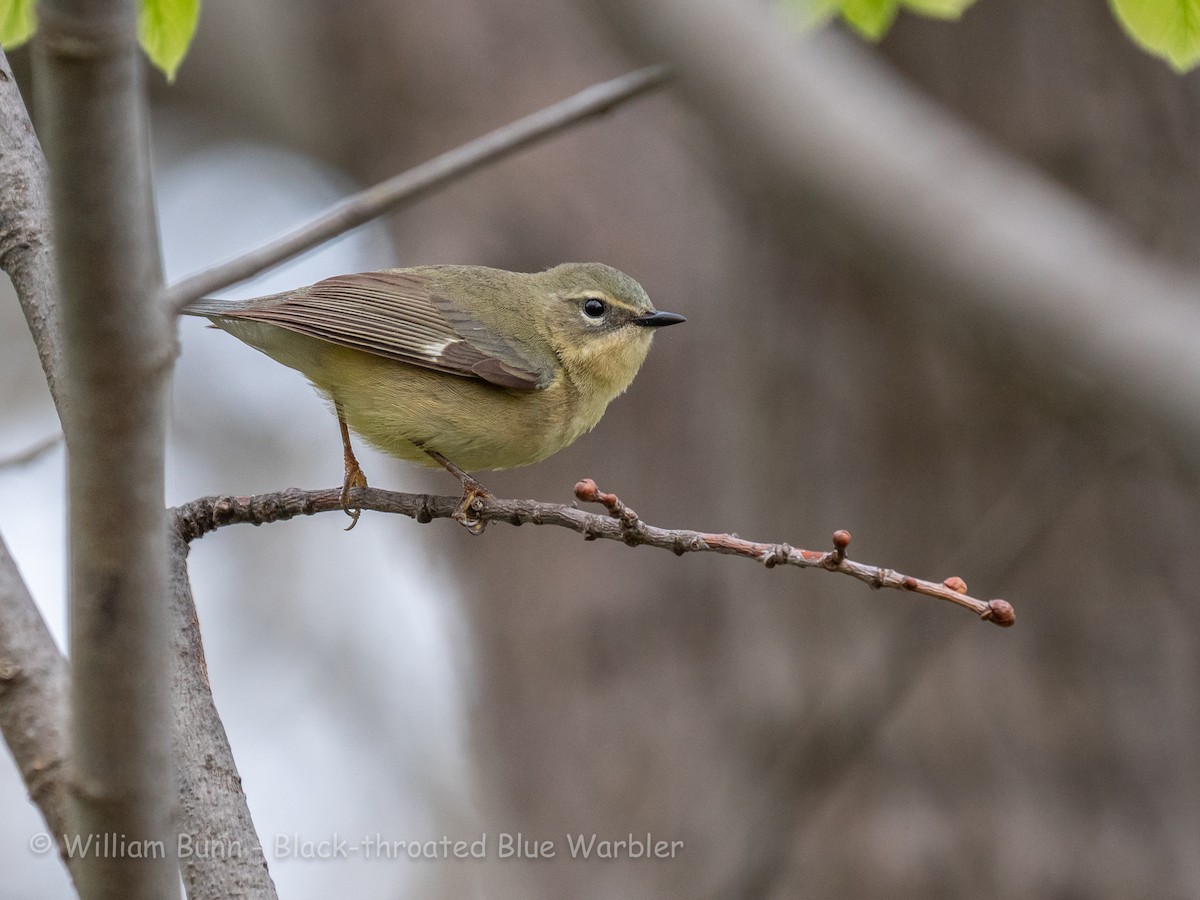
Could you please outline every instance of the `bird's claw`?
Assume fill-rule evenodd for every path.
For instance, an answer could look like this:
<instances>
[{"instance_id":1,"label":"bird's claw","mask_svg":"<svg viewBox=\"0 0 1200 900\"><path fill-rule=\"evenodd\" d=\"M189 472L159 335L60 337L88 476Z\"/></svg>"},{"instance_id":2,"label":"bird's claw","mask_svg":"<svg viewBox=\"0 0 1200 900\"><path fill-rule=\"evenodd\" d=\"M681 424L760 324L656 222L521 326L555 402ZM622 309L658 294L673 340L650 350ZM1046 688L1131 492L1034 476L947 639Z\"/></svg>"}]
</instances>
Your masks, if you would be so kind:
<instances>
[{"instance_id":1,"label":"bird's claw","mask_svg":"<svg viewBox=\"0 0 1200 900\"><path fill-rule=\"evenodd\" d=\"M477 501L490 499L493 495L472 478L469 483L464 480L464 492L461 502L451 517L457 521L465 527L473 536L482 534L488 522L477 515Z\"/></svg>"},{"instance_id":2,"label":"bird's claw","mask_svg":"<svg viewBox=\"0 0 1200 900\"><path fill-rule=\"evenodd\" d=\"M360 488L366 488L368 484L364 473L356 460L347 460L344 481L340 499L343 510L351 519L351 523L343 530L350 531L357 525L361 512L361 507L350 505L350 494L353 489Z\"/></svg>"}]
</instances>

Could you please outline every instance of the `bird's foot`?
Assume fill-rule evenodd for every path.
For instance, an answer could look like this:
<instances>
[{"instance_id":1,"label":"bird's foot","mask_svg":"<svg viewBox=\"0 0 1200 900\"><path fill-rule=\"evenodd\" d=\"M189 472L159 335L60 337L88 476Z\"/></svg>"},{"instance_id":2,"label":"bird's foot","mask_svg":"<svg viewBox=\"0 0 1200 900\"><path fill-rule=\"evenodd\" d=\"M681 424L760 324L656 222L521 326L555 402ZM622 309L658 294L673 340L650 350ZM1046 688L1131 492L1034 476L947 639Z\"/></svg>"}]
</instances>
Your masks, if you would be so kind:
<instances>
[{"instance_id":1,"label":"bird's foot","mask_svg":"<svg viewBox=\"0 0 1200 900\"><path fill-rule=\"evenodd\" d=\"M474 478L441 454L424 446L420 443L414 442L417 446L460 481L464 491L462 500L451 517L465 526L472 535L482 534L488 522L478 517L477 502L490 499L493 495L488 491Z\"/></svg>"},{"instance_id":2,"label":"bird's foot","mask_svg":"<svg viewBox=\"0 0 1200 900\"><path fill-rule=\"evenodd\" d=\"M361 512L361 507L350 505L350 494L353 489L360 488L366 488L368 484L365 474L352 454L347 456L343 486L340 499L343 510L351 519L351 523L346 527L346 531L352 530L358 522Z\"/></svg>"},{"instance_id":3,"label":"bird's foot","mask_svg":"<svg viewBox=\"0 0 1200 900\"><path fill-rule=\"evenodd\" d=\"M490 499L493 495L471 476L464 476L462 480L464 491L462 499L452 517L466 528L473 536L482 534L487 524L486 520L479 518L476 506L477 501Z\"/></svg>"}]
</instances>

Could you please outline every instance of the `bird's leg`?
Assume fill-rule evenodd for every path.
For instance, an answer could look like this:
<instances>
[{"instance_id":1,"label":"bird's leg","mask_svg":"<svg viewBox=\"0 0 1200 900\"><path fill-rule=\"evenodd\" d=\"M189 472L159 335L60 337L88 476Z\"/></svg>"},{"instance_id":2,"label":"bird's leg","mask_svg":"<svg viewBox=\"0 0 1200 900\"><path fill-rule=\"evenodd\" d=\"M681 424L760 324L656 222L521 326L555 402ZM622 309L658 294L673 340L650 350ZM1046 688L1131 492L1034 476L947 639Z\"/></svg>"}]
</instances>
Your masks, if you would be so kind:
<instances>
[{"instance_id":1,"label":"bird's leg","mask_svg":"<svg viewBox=\"0 0 1200 900\"><path fill-rule=\"evenodd\" d=\"M482 534L487 522L474 516L472 508L477 498L489 498L493 496L475 479L441 454L422 447L421 449L454 476L459 479L464 491L462 500L452 517L466 527L474 535Z\"/></svg>"},{"instance_id":2,"label":"bird's leg","mask_svg":"<svg viewBox=\"0 0 1200 900\"><path fill-rule=\"evenodd\" d=\"M354 453L351 443L347 424L343 416L340 405L335 402L335 411L338 417L344 451L344 479L341 497L341 504L343 509L352 520L345 530L350 530L354 528L361 514L361 507L350 507L350 492L352 488L366 488L368 484L364 473Z\"/></svg>"}]
</instances>

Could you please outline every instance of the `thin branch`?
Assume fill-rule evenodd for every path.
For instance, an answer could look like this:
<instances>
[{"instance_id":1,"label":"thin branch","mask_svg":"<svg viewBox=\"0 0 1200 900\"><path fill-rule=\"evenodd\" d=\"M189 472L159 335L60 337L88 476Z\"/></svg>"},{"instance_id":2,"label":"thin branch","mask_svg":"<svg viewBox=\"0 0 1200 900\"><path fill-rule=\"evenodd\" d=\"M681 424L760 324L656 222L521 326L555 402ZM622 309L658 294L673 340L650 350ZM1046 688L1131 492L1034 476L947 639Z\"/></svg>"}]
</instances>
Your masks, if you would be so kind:
<instances>
[{"instance_id":1,"label":"thin branch","mask_svg":"<svg viewBox=\"0 0 1200 900\"><path fill-rule=\"evenodd\" d=\"M70 404L62 420L68 444L70 683L70 832L80 835L119 834L134 845L155 847L154 853L87 853L75 861L76 884L84 898L167 898L178 895L179 875L176 867L167 615L167 547L164 537L164 444L172 322L155 303L161 288L154 223L148 216L151 195L145 100L134 0L41 0L34 56L40 129L49 173L55 265Z\"/></svg>"},{"instance_id":2,"label":"thin branch","mask_svg":"<svg viewBox=\"0 0 1200 900\"><path fill-rule=\"evenodd\" d=\"M607 515L588 513L576 507L530 500L477 498L471 513L477 521L559 526L581 533L586 540L604 539L620 541L630 546L652 546L677 553L710 552L746 557L771 568L781 564L847 574L876 588L892 588L916 593L955 603L1000 626L1012 626L1016 613L1006 600L983 601L967 595L964 581L954 576L940 583L909 577L891 569L854 562L845 556L851 539L847 531L834 532L832 550L823 552L796 548L786 543L751 542L737 536L658 527L647 524L613 494L600 491L592 479L583 479L574 487L578 501L601 503L608 511ZM242 523L258 525L342 509L340 489L309 491L294 488L274 493L247 497L213 496L199 498L172 509L174 528L181 539L190 543L224 525ZM424 523L454 516L461 498L393 492L369 488L352 491L352 503L364 509L405 515Z\"/></svg>"},{"instance_id":3,"label":"thin branch","mask_svg":"<svg viewBox=\"0 0 1200 900\"><path fill-rule=\"evenodd\" d=\"M728 164L828 211L857 231L890 283L903 282L922 303L974 320L989 330L989 344L1002 343L1010 371L1032 379L1057 401L1106 412L1147 411L1193 455L1200 432L1200 281L1195 272L1167 265L1144 252L1095 210L1026 163L1012 156L904 82L876 54L833 30L798 40L767 5L725 0L585 0L600 10L633 50L664 60L676 74L675 84L729 149Z\"/></svg>"},{"instance_id":4,"label":"thin branch","mask_svg":"<svg viewBox=\"0 0 1200 900\"><path fill-rule=\"evenodd\" d=\"M188 276L166 289L166 306L174 314L178 314L187 304L251 277L400 206L415 201L448 184L516 152L661 86L668 79L665 66L652 66L592 86L571 97L508 124L407 171L345 199L296 230L240 257Z\"/></svg>"},{"instance_id":5,"label":"thin branch","mask_svg":"<svg viewBox=\"0 0 1200 900\"><path fill-rule=\"evenodd\" d=\"M63 434L59 433L49 436L22 450L0 459L0 470L11 468L18 468L32 463L62 443L64 439Z\"/></svg>"}]
</instances>

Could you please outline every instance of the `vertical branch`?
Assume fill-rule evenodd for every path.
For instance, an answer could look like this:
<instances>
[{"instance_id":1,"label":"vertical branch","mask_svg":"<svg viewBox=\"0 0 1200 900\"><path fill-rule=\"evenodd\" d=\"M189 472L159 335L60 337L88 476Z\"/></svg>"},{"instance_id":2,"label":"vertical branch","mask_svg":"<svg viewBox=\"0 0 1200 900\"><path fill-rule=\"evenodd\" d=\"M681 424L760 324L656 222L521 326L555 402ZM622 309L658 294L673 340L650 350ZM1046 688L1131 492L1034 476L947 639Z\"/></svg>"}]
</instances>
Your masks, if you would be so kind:
<instances>
[{"instance_id":1,"label":"vertical branch","mask_svg":"<svg viewBox=\"0 0 1200 900\"><path fill-rule=\"evenodd\" d=\"M83 836L118 833L123 851L87 854L76 862L77 885L85 897L158 898L178 895L172 826L174 787L171 779L166 611L167 577L163 498L164 414L171 338L166 318L152 301L161 285L151 225L144 103L133 0L42 0L35 59L40 118L49 171L58 291L70 405L63 420L68 445L71 761L69 816L71 830Z\"/></svg>"}]
</instances>

